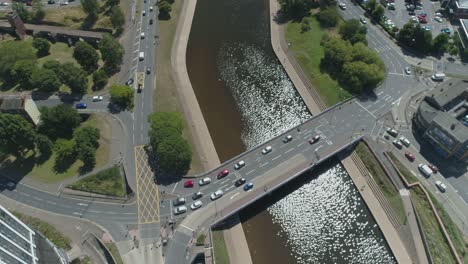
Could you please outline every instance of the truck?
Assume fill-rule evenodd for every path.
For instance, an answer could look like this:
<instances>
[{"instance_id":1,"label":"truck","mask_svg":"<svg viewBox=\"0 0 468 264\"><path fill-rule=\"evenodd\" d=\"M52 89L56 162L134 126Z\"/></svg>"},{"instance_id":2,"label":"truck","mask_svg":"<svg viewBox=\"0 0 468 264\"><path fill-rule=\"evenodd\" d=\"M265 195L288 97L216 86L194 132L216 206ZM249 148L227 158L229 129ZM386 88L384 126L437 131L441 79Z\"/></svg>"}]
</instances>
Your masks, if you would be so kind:
<instances>
[{"instance_id":1,"label":"truck","mask_svg":"<svg viewBox=\"0 0 468 264\"><path fill-rule=\"evenodd\" d=\"M425 164L420 164L419 163L418 168L422 174L426 177L430 177L431 173L432 175L432 170Z\"/></svg>"},{"instance_id":2,"label":"truck","mask_svg":"<svg viewBox=\"0 0 468 264\"><path fill-rule=\"evenodd\" d=\"M435 73L435 74L431 76L431 79L434 81L443 81L445 77L445 74L443 73Z\"/></svg>"},{"instance_id":3,"label":"truck","mask_svg":"<svg viewBox=\"0 0 468 264\"><path fill-rule=\"evenodd\" d=\"M144 88L144 80L145 76L144 72L137 72L136 75L137 91L137 93L141 93Z\"/></svg>"}]
</instances>

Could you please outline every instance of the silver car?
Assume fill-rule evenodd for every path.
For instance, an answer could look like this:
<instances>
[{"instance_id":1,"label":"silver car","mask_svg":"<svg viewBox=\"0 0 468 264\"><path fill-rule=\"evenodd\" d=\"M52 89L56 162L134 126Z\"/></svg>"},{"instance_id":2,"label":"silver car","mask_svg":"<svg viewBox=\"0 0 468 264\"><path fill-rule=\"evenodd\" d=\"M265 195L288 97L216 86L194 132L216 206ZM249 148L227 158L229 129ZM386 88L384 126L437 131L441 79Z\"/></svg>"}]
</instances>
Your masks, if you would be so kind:
<instances>
[{"instance_id":1,"label":"silver car","mask_svg":"<svg viewBox=\"0 0 468 264\"><path fill-rule=\"evenodd\" d=\"M176 207L174 210L174 214L177 215L185 213L187 211L187 207L185 206L178 206L180 207Z\"/></svg>"},{"instance_id":2,"label":"silver car","mask_svg":"<svg viewBox=\"0 0 468 264\"><path fill-rule=\"evenodd\" d=\"M203 205L201 201L197 201L193 203L190 205L190 207L193 211L201 207L203 206L201 205Z\"/></svg>"},{"instance_id":3,"label":"silver car","mask_svg":"<svg viewBox=\"0 0 468 264\"><path fill-rule=\"evenodd\" d=\"M211 181L212 180L208 177L206 177L204 178L199 181L199 185L201 186L209 184Z\"/></svg>"},{"instance_id":4,"label":"silver car","mask_svg":"<svg viewBox=\"0 0 468 264\"><path fill-rule=\"evenodd\" d=\"M214 200L218 199L224 194L222 190L217 190L216 192L212 193L210 197L212 199L210 200Z\"/></svg>"}]
</instances>

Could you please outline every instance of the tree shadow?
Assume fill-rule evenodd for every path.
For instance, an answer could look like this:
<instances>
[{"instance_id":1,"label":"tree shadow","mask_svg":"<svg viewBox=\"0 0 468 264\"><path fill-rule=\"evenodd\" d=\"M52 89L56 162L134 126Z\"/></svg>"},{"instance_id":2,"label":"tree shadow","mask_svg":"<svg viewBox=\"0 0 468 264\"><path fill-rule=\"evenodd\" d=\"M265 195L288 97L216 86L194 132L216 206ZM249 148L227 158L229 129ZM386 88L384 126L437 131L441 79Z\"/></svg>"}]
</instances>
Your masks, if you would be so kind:
<instances>
[{"instance_id":1,"label":"tree shadow","mask_svg":"<svg viewBox=\"0 0 468 264\"><path fill-rule=\"evenodd\" d=\"M171 19L170 13L164 12L160 12L158 15L158 19L161 20L162 20L166 21Z\"/></svg>"},{"instance_id":2,"label":"tree shadow","mask_svg":"<svg viewBox=\"0 0 468 264\"><path fill-rule=\"evenodd\" d=\"M12 80L5 80L0 86L0 91L6 91L10 90L16 86L16 82L15 82Z\"/></svg>"},{"instance_id":3,"label":"tree shadow","mask_svg":"<svg viewBox=\"0 0 468 264\"><path fill-rule=\"evenodd\" d=\"M35 159L34 155L31 155L27 157L18 157L13 160L11 159L4 160L0 165L0 174L7 175L10 180L14 180L15 182L19 182L22 178L32 171L35 165Z\"/></svg>"},{"instance_id":4,"label":"tree shadow","mask_svg":"<svg viewBox=\"0 0 468 264\"><path fill-rule=\"evenodd\" d=\"M98 17L97 15L88 15L84 20L80 28L84 30L88 30L92 28L97 21Z\"/></svg>"},{"instance_id":5,"label":"tree shadow","mask_svg":"<svg viewBox=\"0 0 468 264\"><path fill-rule=\"evenodd\" d=\"M167 186L175 183L180 181L181 180L183 175L175 174L177 173L164 171L157 165L159 164L158 159L154 151L152 151L150 147L145 147L145 151L147 155L148 159L148 165L149 163L151 169L154 173L155 182L159 185Z\"/></svg>"},{"instance_id":6,"label":"tree shadow","mask_svg":"<svg viewBox=\"0 0 468 264\"><path fill-rule=\"evenodd\" d=\"M53 168L56 173L63 173L67 171L76 160L76 155L74 155L70 157L60 158L56 158L55 161L54 166Z\"/></svg>"},{"instance_id":7,"label":"tree shadow","mask_svg":"<svg viewBox=\"0 0 468 264\"><path fill-rule=\"evenodd\" d=\"M95 167L95 163L87 162L88 163L84 163L79 169L79 174L82 175L86 174L92 171Z\"/></svg>"}]
</instances>

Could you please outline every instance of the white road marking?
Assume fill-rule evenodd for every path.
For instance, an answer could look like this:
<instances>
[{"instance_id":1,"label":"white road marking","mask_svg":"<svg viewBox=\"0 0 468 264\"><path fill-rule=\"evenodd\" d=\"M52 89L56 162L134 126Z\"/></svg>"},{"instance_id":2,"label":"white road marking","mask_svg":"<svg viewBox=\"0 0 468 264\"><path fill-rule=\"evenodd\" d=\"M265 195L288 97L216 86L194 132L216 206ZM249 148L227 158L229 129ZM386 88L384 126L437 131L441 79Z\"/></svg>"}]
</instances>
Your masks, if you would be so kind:
<instances>
[{"instance_id":1,"label":"white road marking","mask_svg":"<svg viewBox=\"0 0 468 264\"><path fill-rule=\"evenodd\" d=\"M392 101L392 105L397 104L395 105L399 106L401 99L401 97L399 98L393 102Z\"/></svg>"},{"instance_id":2,"label":"white road marking","mask_svg":"<svg viewBox=\"0 0 468 264\"><path fill-rule=\"evenodd\" d=\"M356 104L357 104L370 114L370 115L375 118L377 117L373 114L358 102L356 100Z\"/></svg>"},{"instance_id":3,"label":"white road marking","mask_svg":"<svg viewBox=\"0 0 468 264\"><path fill-rule=\"evenodd\" d=\"M81 215L81 213L77 212L73 212L74 215Z\"/></svg>"},{"instance_id":4,"label":"white road marking","mask_svg":"<svg viewBox=\"0 0 468 264\"><path fill-rule=\"evenodd\" d=\"M229 185L227 184L226 184L222 186L218 189L222 189L226 187L227 186Z\"/></svg>"},{"instance_id":5,"label":"white road marking","mask_svg":"<svg viewBox=\"0 0 468 264\"><path fill-rule=\"evenodd\" d=\"M301 143L296 146L299 147L304 144L306 143L304 142Z\"/></svg>"},{"instance_id":6,"label":"white road marking","mask_svg":"<svg viewBox=\"0 0 468 264\"><path fill-rule=\"evenodd\" d=\"M172 194L175 190L179 182L177 182L174 187L171 193Z\"/></svg>"},{"instance_id":7,"label":"white road marking","mask_svg":"<svg viewBox=\"0 0 468 264\"><path fill-rule=\"evenodd\" d=\"M275 160L281 157L281 155L278 156L272 159L273 160Z\"/></svg>"},{"instance_id":8,"label":"white road marking","mask_svg":"<svg viewBox=\"0 0 468 264\"><path fill-rule=\"evenodd\" d=\"M77 205L82 206L88 206L88 204L82 203L77 203Z\"/></svg>"},{"instance_id":9,"label":"white road marking","mask_svg":"<svg viewBox=\"0 0 468 264\"><path fill-rule=\"evenodd\" d=\"M323 147L323 145L320 146L315 149L315 151L316 153L319 149Z\"/></svg>"},{"instance_id":10,"label":"white road marking","mask_svg":"<svg viewBox=\"0 0 468 264\"><path fill-rule=\"evenodd\" d=\"M88 212L97 213L101 213L101 211L88 210L90 211Z\"/></svg>"},{"instance_id":11,"label":"white road marking","mask_svg":"<svg viewBox=\"0 0 468 264\"><path fill-rule=\"evenodd\" d=\"M235 187L236 186L231 186L227 188L226 187L225 192L226 192Z\"/></svg>"},{"instance_id":12,"label":"white road marking","mask_svg":"<svg viewBox=\"0 0 468 264\"><path fill-rule=\"evenodd\" d=\"M293 148L290 149L284 152L287 153L291 151L295 149Z\"/></svg>"},{"instance_id":13,"label":"white road marking","mask_svg":"<svg viewBox=\"0 0 468 264\"><path fill-rule=\"evenodd\" d=\"M232 199L241 193L239 192L238 192L234 194L229 198Z\"/></svg>"},{"instance_id":14,"label":"white road marking","mask_svg":"<svg viewBox=\"0 0 468 264\"><path fill-rule=\"evenodd\" d=\"M255 169L252 170L246 173L246 175L248 175L255 171Z\"/></svg>"},{"instance_id":15,"label":"white road marking","mask_svg":"<svg viewBox=\"0 0 468 264\"><path fill-rule=\"evenodd\" d=\"M260 163L259 167L262 167L270 163L268 162L265 163L261 164Z\"/></svg>"},{"instance_id":16,"label":"white road marking","mask_svg":"<svg viewBox=\"0 0 468 264\"><path fill-rule=\"evenodd\" d=\"M380 91L382 92L377 93L377 95L381 95L384 91Z\"/></svg>"},{"instance_id":17,"label":"white road marking","mask_svg":"<svg viewBox=\"0 0 468 264\"><path fill-rule=\"evenodd\" d=\"M230 180L228 179L224 180L219 183L221 185L227 182L228 181Z\"/></svg>"},{"instance_id":18,"label":"white road marking","mask_svg":"<svg viewBox=\"0 0 468 264\"><path fill-rule=\"evenodd\" d=\"M180 226L185 228L193 232L196 231L184 225L180 224Z\"/></svg>"}]
</instances>

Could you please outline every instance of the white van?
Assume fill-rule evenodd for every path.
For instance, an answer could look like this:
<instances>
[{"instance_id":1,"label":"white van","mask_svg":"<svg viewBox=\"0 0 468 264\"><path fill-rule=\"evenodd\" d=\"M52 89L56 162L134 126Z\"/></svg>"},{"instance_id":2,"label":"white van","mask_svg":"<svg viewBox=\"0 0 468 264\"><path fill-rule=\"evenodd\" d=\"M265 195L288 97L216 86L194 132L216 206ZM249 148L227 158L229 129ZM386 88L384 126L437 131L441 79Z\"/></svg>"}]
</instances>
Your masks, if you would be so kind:
<instances>
[{"instance_id":1,"label":"white van","mask_svg":"<svg viewBox=\"0 0 468 264\"><path fill-rule=\"evenodd\" d=\"M432 75L431 79L434 81L443 81L445 77L445 74L443 73L434 73L436 74Z\"/></svg>"},{"instance_id":2,"label":"white van","mask_svg":"<svg viewBox=\"0 0 468 264\"><path fill-rule=\"evenodd\" d=\"M432 175L432 170L425 164L420 164L419 163L418 168L422 174L426 177L430 177L431 173Z\"/></svg>"},{"instance_id":3,"label":"white van","mask_svg":"<svg viewBox=\"0 0 468 264\"><path fill-rule=\"evenodd\" d=\"M140 52L139 55L139 59L140 61L144 60L144 52Z\"/></svg>"},{"instance_id":4,"label":"white van","mask_svg":"<svg viewBox=\"0 0 468 264\"><path fill-rule=\"evenodd\" d=\"M405 137L403 136L398 139L402 142L401 143L407 147L411 146L410 145L410 141Z\"/></svg>"}]
</instances>

